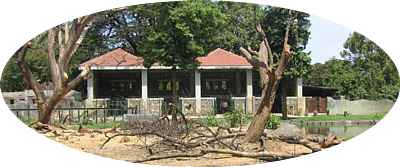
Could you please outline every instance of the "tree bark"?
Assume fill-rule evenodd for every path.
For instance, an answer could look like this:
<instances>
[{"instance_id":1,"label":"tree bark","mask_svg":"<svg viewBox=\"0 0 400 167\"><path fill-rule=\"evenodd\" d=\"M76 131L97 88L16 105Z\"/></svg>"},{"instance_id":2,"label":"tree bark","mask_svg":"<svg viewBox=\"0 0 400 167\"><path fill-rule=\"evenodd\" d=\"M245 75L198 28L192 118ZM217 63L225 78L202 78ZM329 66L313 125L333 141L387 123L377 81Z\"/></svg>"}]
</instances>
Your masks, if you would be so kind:
<instances>
[{"instance_id":1,"label":"tree bark","mask_svg":"<svg viewBox=\"0 0 400 167\"><path fill-rule=\"evenodd\" d=\"M256 29L263 39L259 46L258 52L253 50L249 47L248 49L240 48L240 50L243 54L246 59L256 68L258 68L260 75L262 91L262 100L246 133L246 135L243 140L246 142L255 142L259 140L264 130L271 113L279 83L282 78L284 72L290 60L291 51L290 50L290 45L288 44L289 30L293 20L291 16L291 11L289 11L289 18L286 26L286 30L283 42L283 47L280 59L275 62L273 56L266 33L264 31L261 26L261 24L257 24Z\"/></svg>"},{"instance_id":2,"label":"tree bark","mask_svg":"<svg viewBox=\"0 0 400 167\"><path fill-rule=\"evenodd\" d=\"M176 67L173 67L172 72L172 79L171 83L172 93L172 101L171 110L172 120L172 124L175 125L177 124L177 108L178 98L177 100L178 95L177 88Z\"/></svg>"},{"instance_id":3,"label":"tree bark","mask_svg":"<svg viewBox=\"0 0 400 167\"><path fill-rule=\"evenodd\" d=\"M282 118L283 120L287 120L288 119L287 106L287 99L286 101L287 95L287 82L283 83L281 85L281 104Z\"/></svg>"},{"instance_id":4,"label":"tree bark","mask_svg":"<svg viewBox=\"0 0 400 167\"><path fill-rule=\"evenodd\" d=\"M247 130L244 140L246 142L256 142L259 140L263 133L271 114L273 106L275 100L275 96L277 91L278 83L279 85L279 80L271 79L268 83L266 89L263 90L262 95L262 100L260 105L257 110L251 123Z\"/></svg>"},{"instance_id":5,"label":"tree bark","mask_svg":"<svg viewBox=\"0 0 400 167\"><path fill-rule=\"evenodd\" d=\"M71 58L82 41L87 31L94 19L94 15L91 15L76 19L71 22L50 29L47 34L48 38L47 45L48 46L47 53L50 68L51 78L54 85L53 94L46 96L44 90L33 76L29 67L25 61L26 51L31 46L30 42L21 47L16 53L16 63L21 71L25 82L33 91L35 93L37 100L37 104L39 111L39 122L47 125L50 121L52 112L57 105L64 97L68 93L87 77L90 70L90 66L85 66L84 70L74 79L70 80L66 72L69 67L69 63ZM58 44L56 44L56 37L58 40ZM58 49L58 55L57 54L56 49ZM56 59L57 55L59 60Z\"/></svg>"}]
</instances>

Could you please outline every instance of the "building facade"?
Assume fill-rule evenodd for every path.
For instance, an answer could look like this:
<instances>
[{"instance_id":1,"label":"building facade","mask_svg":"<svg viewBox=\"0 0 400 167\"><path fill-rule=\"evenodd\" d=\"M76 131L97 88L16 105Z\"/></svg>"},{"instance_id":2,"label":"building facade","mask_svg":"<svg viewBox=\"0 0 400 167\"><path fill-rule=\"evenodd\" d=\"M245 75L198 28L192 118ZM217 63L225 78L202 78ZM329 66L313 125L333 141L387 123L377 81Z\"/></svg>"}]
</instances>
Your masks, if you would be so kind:
<instances>
[{"instance_id":1,"label":"building facade","mask_svg":"<svg viewBox=\"0 0 400 167\"><path fill-rule=\"evenodd\" d=\"M259 86L259 74L245 58L225 50L219 48L204 56L200 57L196 60L201 64L196 69L192 70L177 70L177 87L180 105L184 113L191 115L203 115L211 113L223 113L225 108L229 105L247 112L252 112L256 110L260 101L261 90ZM120 48L118 48L102 55L96 57L81 64L80 69L89 64L92 73L86 83L87 103L95 107L104 107L110 99L117 97L126 99L128 108L137 108L142 112L160 112L168 98L172 96L171 67L163 66L156 64L149 68L144 68L142 57L131 54ZM305 98L302 97L302 79L285 80L281 83L286 84L287 95L297 99L295 112L291 113L294 115L304 115L305 109ZM225 99L231 99L229 102Z\"/></svg>"}]
</instances>

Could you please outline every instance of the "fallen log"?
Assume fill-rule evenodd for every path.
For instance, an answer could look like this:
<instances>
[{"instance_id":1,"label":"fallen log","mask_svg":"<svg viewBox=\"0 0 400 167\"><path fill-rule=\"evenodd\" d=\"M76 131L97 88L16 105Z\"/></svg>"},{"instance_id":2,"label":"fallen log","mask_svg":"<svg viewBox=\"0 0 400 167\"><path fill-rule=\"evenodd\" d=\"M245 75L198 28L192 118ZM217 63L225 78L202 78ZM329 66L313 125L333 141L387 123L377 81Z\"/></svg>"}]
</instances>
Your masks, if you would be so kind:
<instances>
[{"instance_id":1,"label":"fallen log","mask_svg":"<svg viewBox=\"0 0 400 167\"><path fill-rule=\"evenodd\" d=\"M262 160L273 161L286 159L295 157L295 156L288 154L284 154L268 152L264 151L265 152L250 152L238 151L222 149L203 149L199 152L190 154L186 153L180 153L168 155L157 156L149 157L145 159L133 161L130 162L138 163L151 161L165 159L173 158L188 157L200 157L210 153L221 154L228 154L234 157L241 157L258 159Z\"/></svg>"},{"instance_id":2,"label":"fallen log","mask_svg":"<svg viewBox=\"0 0 400 167\"><path fill-rule=\"evenodd\" d=\"M130 161L134 163L139 163L144 162L157 160L173 158L188 157L200 157L206 154L207 153L201 152L197 153L190 154L186 153L181 153L169 155L157 156L150 157L142 160Z\"/></svg>"}]
</instances>

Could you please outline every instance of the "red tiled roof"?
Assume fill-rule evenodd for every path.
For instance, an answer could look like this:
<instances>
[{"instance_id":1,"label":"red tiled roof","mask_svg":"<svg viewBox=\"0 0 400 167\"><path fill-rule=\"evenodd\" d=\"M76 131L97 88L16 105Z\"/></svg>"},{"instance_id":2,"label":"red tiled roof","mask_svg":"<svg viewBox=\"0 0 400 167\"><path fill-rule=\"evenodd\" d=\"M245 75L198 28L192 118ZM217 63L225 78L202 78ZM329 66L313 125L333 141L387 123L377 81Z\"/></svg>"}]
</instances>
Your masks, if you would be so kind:
<instances>
[{"instance_id":1,"label":"red tiled roof","mask_svg":"<svg viewBox=\"0 0 400 167\"><path fill-rule=\"evenodd\" d=\"M251 64L243 57L235 54L231 52L227 51L219 48L211 52L206 56L202 57L198 57L197 60L200 62L201 66L251 66Z\"/></svg>"},{"instance_id":2,"label":"red tiled roof","mask_svg":"<svg viewBox=\"0 0 400 167\"><path fill-rule=\"evenodd\" d=\"M85 62L80 65L83 66L87 64L87 65L106 66L139 66L143 65L143 58L133 55L120 48L117 48L100 56L96 57Z\"/></svg>"},{"instance_id":3,"label":"red tiled roof","mask_svg":"<svg viewBox=\"0 0 400 167\"><path fill-rule=\"evenodd\" d=\"M102 55L94 58L85 62L80 65L82 66L87 65L105 66L109 66L113 67L120 66L143 66L143 58L133 55L120 48L117 49L113 50ZM207 55L203 57L199 57L196 59L200 62L201 66L251 66L251 64L243 57L230 52L223 49L218 48ZM157 66L157 64L154 65Z\"/></svg>"}]
</instances>

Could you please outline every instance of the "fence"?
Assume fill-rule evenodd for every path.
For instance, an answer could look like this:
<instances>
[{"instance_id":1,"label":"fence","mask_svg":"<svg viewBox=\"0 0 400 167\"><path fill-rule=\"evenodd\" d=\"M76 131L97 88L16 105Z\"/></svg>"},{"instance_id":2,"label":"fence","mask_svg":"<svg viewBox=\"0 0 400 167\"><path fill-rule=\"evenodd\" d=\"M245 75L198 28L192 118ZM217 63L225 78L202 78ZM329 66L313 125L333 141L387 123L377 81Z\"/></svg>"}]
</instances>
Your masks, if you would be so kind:
<instances>
[{"instance_id":1,"label":"fence","mask_svg":"<svg viewBox=\"0 0 400 167\"><path fill-rule=\"evenodd\" d=\"M149 98L148 100L147 107L143 106L142 100L139 98L128 98L123 105L114 105L110 99L96 99L87 104L84 102L67 101L58 105L54 110L50 122L52 124L70 124L93 123L101 123L121 121L125 121L128 119L132 119L141 118L140 115L145 115L142 117L167 114L170 109L170 103L162 98ZM196 107L195 98L180 98L177 104L177 109L183 112L187 116L205 116L211 114L216 114L219 109L220 105L217 104L217 98L213 97L203 97L201 100L201 111L196 113L195 109ZM39 117L38 111L36 104L23 103L19 104L8 105L10 109L19 119L26 121L36 121ZM246 97L232 97L232 104L233 109L239 109L251 113L251 111L246 111ZM254 102L260 101L260 99L254 98ZM123 116L127 114L130 116Z\"/></svg>"},{"instance_id":2,"label":"fence","mask_svg":"<svg viewBox=\"0 0 400 167\"><path fill-rule=\"evenodd\" d=\"M134 108L125 108L127 109L119 108L58 108L54 109L50 120L50 124L69 124L104 123L122 121L125 114L140 114L140 109L136 107ZM12 112L20 119L24 121L35 121L39 119L38 109L11 109Z\"/></svg>"}]
</instances>

